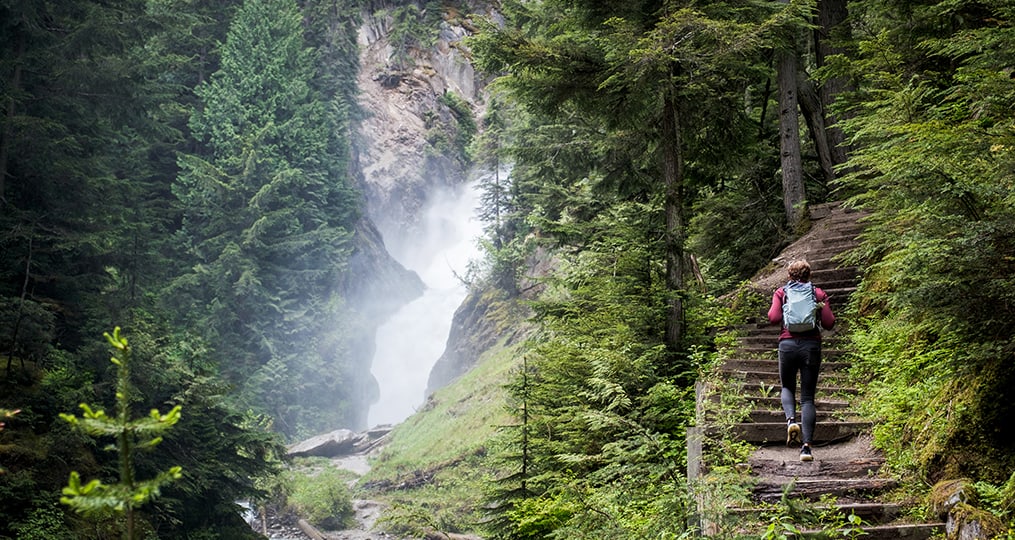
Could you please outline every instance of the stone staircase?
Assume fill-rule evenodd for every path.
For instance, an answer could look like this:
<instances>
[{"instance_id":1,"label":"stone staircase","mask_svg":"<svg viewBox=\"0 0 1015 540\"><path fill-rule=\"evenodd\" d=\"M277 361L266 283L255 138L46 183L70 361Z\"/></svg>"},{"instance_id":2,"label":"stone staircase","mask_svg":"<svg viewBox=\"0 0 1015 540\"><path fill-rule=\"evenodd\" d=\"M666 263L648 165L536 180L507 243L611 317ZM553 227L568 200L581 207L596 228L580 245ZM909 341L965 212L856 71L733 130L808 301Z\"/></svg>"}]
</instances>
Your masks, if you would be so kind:
<instances>
[{"instance_id":1,"label":"stone staircase","mask_svg":"<svg viewBox=\"0 0 1015 540\"><path fill-rule=\"evenodd\" d=\"M816 395L817 423L814 436L814 462L799 462L799 447L786 448L786 421L780 404L777 352L779 329L764 318L740 328L735 348L720 367L721 379L738 387L750 411L743 422L732 425L732 437L756 446L745 466L738 466L745 474L744 484L751 486L752 507L731 509L719 519L740 521L744 537L759 538L763 533L750 529L752 520L787 498L807 500L817 511L841 514L840 524L851 514L860 518L864 539L924 539L944 533L943 523L915 523L905 518L907 507L881 500L898 482L880 471L885 458L869 444L872 423L858 415L852 405L859 391L849 384L847 349L838 334L848 321L843 318L844 308L857 283L856 268L840 268L833 257L855 245L862 225L857 222L859 215L834 203L813 208L811 232L783 253L778 278L785 282L785 264L796 258L806 258L812 266L812 281L829 294L832 308L838 318L836 330L824 334L821 372ZM707 459L701 459L703 442L716 435L707 418L699 416L700 426L689 431L688 477L693 483L707 473ZM793 526L804 536L829 537L813 525L802 522ZM699 385L699 412L702 400L718 401L718 396L710 395L707 385ZM715 534L715 524L701 523L705 535ZM763 526L762 520L754 519L755 528Z\"/></svg>"}]
</instances>

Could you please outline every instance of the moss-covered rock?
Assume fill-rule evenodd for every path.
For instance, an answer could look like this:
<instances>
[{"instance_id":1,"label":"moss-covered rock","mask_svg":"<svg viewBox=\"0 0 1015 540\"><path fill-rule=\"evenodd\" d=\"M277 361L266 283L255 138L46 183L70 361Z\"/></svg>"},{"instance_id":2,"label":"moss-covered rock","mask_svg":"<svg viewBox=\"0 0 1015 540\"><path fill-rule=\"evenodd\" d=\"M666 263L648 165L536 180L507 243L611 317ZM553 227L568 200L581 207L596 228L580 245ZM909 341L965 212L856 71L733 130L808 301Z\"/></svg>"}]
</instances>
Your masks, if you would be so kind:
<instances>
[{"instance_id":1,"label":"moss-covered rock","mask_svg":"<svg viewBox=\"0 0 1015 540\"><path fill-rule=\"evenodd\" d=\"M1005 530L1005 526L998 517L991 513L974 507L961 501L951 509L946 524L946 538L950 540L987 540L1001 537Z\"/></svg>"}]
</instances>

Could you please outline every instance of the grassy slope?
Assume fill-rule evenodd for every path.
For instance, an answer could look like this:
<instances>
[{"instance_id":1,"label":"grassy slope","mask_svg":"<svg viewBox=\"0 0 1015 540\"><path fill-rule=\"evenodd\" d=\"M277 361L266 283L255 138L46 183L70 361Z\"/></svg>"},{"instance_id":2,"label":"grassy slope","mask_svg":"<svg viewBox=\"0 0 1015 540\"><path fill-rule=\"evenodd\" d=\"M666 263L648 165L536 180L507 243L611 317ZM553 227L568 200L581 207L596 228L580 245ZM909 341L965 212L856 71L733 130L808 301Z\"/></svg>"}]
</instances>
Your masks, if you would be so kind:
<instances>
[{"instance_id":1,"label":"grassy slope","mask_svg":"<svg viewBox=\"0 0 1015 540\"><path fill-rule=\"evenodd\" d=\"M489 445L502 427L516 423L507 408L507 393L504 386L521 363L520 344L509 346L498 344L483 354L475 367L448 386L434 393L423 408L392 431L390 441L371 463L372 470L359 480L359 496L380 500L392 506L384 517L391 522L427 526L440 530L457 532L475 529L482 519L481 500L490 480L501 475L486 458Z\"/></svg>"}]
</instances>

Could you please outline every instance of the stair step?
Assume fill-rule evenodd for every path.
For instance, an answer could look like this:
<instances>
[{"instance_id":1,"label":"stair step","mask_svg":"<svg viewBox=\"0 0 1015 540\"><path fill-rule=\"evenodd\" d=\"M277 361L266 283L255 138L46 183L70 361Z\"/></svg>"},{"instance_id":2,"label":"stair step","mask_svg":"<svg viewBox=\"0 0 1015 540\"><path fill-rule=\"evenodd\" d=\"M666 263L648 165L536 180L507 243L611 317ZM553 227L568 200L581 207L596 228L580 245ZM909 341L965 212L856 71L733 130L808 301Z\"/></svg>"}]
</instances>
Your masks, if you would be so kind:
<instances>
[{"instance_id":1,"label":"stair step","mask_svg":"<svg viewBox=\"0 0 1015 540\"><path fill-rule=\"evenodd\" d=\"M830 302L834 305L839 301L844 304L856 290L856 286L847 286L849 287L828 288L822 287L822 289L829 297Z\"/></svg>"},{"instance_id":2,"label":"stair step","mask_svg":"<svg viewBox=\"0 0 1015 540\"><path fill-rule=\"evenodd\" d=\"M827 231L838 232L844 235L852 235L856 236L863 232L865 228L864 224L857 223L855 215L851 216L847 214L838 214L840 215L830 217L819 222L817 226Z\"/></svg>"},{"instance_id":3,"label":"stair step","mask_svg":"<svg viewBox=\"0 0 1015 540\"><path fill-rule=\"evenodd\" d=\"M771 370L745 370L723 369L723 374L728 378L751 383L762 383L769 387L774 386L779 387L781 380L777 367ZM820 374L819 381L825 385L832 385L833 388L841 388L844 384L848 382L848 376L843 373L838 373L827 370L823 366Z\"/></svg>"},{"instance_id":4,"label":"stair step","mask_svg":"<svg viewBox=\"0 0 1015 540\"><path fill-rule=\"evenodd\" d=\"M786 455L784 460L749 460L752 472L774 478L784 477L783 485L787 483L794 478L803 479L816 477L846 479L858 477L868 478L874 476L878 472L885 462L883 458L872 457L846 461L838 460L821 460L821 448L815 448L816 460L811 462L799 462L799 450L795 448L787 448L782 452Z\"/></svg>"},{"instance_id":5,"label":"stair step","mask_svg":"<svg viewBox=\"0 0 1015 540\"><path fill-rule=\"evenodd\" d=\"M830 479L798 479L789 494L790 497L810 500L816 500L825 495L831 495L839 497L850 497L865 496L884 492L894 488L899 484L896 480L888 478L859 478L845 479L834 478ZM773 503L781 501L784 489L794 480L781 482L762 479L754 488L753 493L754 497L762 502Z\"/></svg>"},{"instance_id":6,"label":"stair step","mask_svg":"<svg viewBox=\"0 0 1015 540\"><path fill-rule=\"evenodd\" d=\"M777 348L780 334L781 335L782 326L773 325L769 328L759 328L746 331L744 335L737 337L738 344L744 347L758 347L765 346L773 349ZM840 348L847 343L845 340L837 335L830 332L823 332L822 339L822 343L823 349L835 349Z\"/></svg>"},{"instance_id":7,"label":"stair step","mask_svg":"<svg viewBox=\"0 0 1015 540\"><path fill-rule=\"evenodd\" d=\"M818 411L844 411L850 409L850 403L845 400L830 398L824 398L818 397L815 401L815 406ZM774 410L781 410L781 400L779 396L747 396L746 401L758 409L766 408ZM715 396L711 398L716 401L719 396Z\"/></svg>"},{"instance_id":8,"label":"stair step","mask_svg":"<svg viewBox=\"0 0 1015 540\"><path fill-rule=\"evenodd\" d=\"M746 356L751 357L755 357L758 355L773 355L779 352L779 340L776 339L771 345L748 344L742 347L737 347L737 351L742 353ZM840 356L844 354L848 351L844 349L838 349L826 346L822 342L821 353L822 357L835 356Z\"/></svg>"},{"instance_id":9,"label":"stair step","mask_svg":"<svg viewBox=\"0 0 1015 540\"><path fill-rule=\"evenodd\" d=\"M742 354L747 358L777 358L777 344L770 347L760 346L750 346L738 347L737 351ZM833 358L843 356L847 351L843 349L826 348L822 347L822 358Z\"/></svg>"},{"instance_id":10,"label":"stair step","mask_svg":"<svg viewBox=\"0 0 1015 540\"><path fill-rule=\"evenodd\" d=\"M842 233L838 235L825 238L822 244L823 247L837 247L841 251L860 244L855 234ZM842 230L840 229L835 232L839 232Z\"/></svg>"},{"instance_id":11,"label":"stair step","mask_svg":"<svg viewBox=\"0 0 1015 540\"><path fill-rule=\"evenodd\" d=\"M760 365L755 369L748 369L740 367L730 367L724 366L720 368L720 372L729 379L750 383L763 383L769 386L780 384L779 369L779 364L772 360L757 360L761 362L769 362L765 365ZM845 383L849 383L849 374L840 370L830 369L822 362L821 367L821 373L818 379L819 383L827 386L842 387ZM828 362L840 366L843 362Z\"/></svg>"},{"instance_id":12,"label":"stair step","mask_svg":"<svg viewBox=\"0 0 1015 540\"><path fill-rule=\"evenodd\" d=\"M774 347L754 346L747 346L743 347L738 347L737 352L745 357L752 358L761 358L765 357L774 359L777 355L777 351Z\"/></svg>"},{"instance_id":13,"label":"stair step","mask_svg":"<svg viewBox=\"0 0 1015 540\"><path fill-rule=\"evenodd\" d=\"M776 341L782 330L781 326L768 323L767 318L764 324L758 323L741 326L736 329L739 334L738 339L750 337L757 338L766 337Z\"/></svg>"},{"instance_id":14,"label":"stair step","mask_svg":"<svg viewBox=\"0 0 1015 540\"><path fill-rule=\"evenodd\" d=\"M813 258L808 260L812 270L811 277L814 279L816 272L822 272L832 270L851 270L855 271L855 267L848 264L840 260L840 253L836 252L828 255Z\"/></svg>"},{"instance_id":15,"label":"stair step","mask_svg":"<svg viewBox=\"0 0 1015 540\"><path fill-rule=\"evenodd\" d=\"M742 379L741 375L749 376L755 374L770 374L779 375L779 358L731 358L723 361L720 367L721 372ZM850 362L831 360L821 360L821 380L826 377L835 378L849 376ZM769 380L765 376L763 380Z\"/></svg>"},{"instance_id":16,"label":"stair step","mask_svg":"<svg viewBox=\"0 0 1015 540\"><path fill-rule=\"evenodd\" d=\"M848 401L837 397L822 396L820 392L815 400L815 405L817 412L837 413L839 416L848 415L852 404ZM781 399L779 395L773 395L763 396L759 394L743 396L743 399L752 410L759 410L782 411ZM718 403L721 398L718 392L712 390L705 393L702 397L712 403Z\"/></svg>"},{"instance_id":17,"label":"stair step","mask_svg":"<svg viewBox=\"0 0 1015 540\"><path fill-rule=\"evenodd\" d=\"M785 444L786 438L786 422L761 423L751 422L740 423L733 426L733 432L738 439L747 442L764 445ZM831 422L820 422L816 424L813 436L815 444L820 444L849 439L869 430L872 426L871 422L861 421L833 421ZM712 432L706 429L707 434Z\"/></svg>"},{"instance_id":18,"label":"stair step","mask_svg":"<svg viewBox=\"0 0 1015 540\"><path fill-rule=\"evenodd\" d=\"M924 540L939 536L945 533L945 523L904 523L902 524L892 524L865 526L859 528L862 533L861 537L865 540L891 540L895 539L918 540ZM804 538L829 538L827 531L815 530L806 530L801 532ZM844 537L853 537L847 535L856 534L854 529L841 529L837 532Z\"/></svg>"},{"instance_id":19,"label":"stair step","mask_svg":"<svg viewBox=\"0 0 1015 540\"><path fill-rule=\"evenodd\" d=\"M722 370L741 371L757 371L761 372L770 371L778 374L778 361L770 359L733 359L731 358L724 361L721 367ZM845 372L848 370L851 364L847 362L833 361L827 361L823 360L821 364L821 374Z\"/></svg>"},{"instance_id":20,"label":"stair step","mask_svg":"<svg viewBox=\"0 0 1015 540\"><path fill-rule=\"evenodd\" d=\"M864 502L862 503L848 503L828 505L815 505L811 507L814 511L825 514L831 514L836 513L842 516L856 515L868 526L875 526L881 524L887 524L899 518L903 512L903 507L895 503ZM763 508L754 507L752 508L732 508L729 513L749 518L761 519L764 512Z\"/></svg>"},{"instance_id":21,"label":"stair step","mask_svg":"<svg viewBox=\"0 0 1015 540\"><path fill-rule=\"evenodd\" d=\"M856 225L859 219L865 218L867 214L852 209L838 208L830 211L826 211L818 218L812 218L812 228L823 227L827 229L839 227L849 224Z\"/></svg>"},{"instance_id":22,"label":"stair step","mask_svg":"<svg viewBox=\"0 0 1015 540\"><path fill-rule=\"evenodd\" d=\"M847 268L846 263L838 259L842 253L855 248L859 244L855 242L847 245L823 245L810 248L799 255L811 263L812 271L812 278L816 270L827 270L836 267ZM834 264L823 263L815 265L812 261L825 261L830 259ZM815 282L820 282L816 279Z\"/></svg>"},{"instance_id":23,"label":"stair step","mask_svg":"<svg viewBox=\"0 0 1015 540\"><path fill-rule=\"evenodd\" d=\"M820 281L814 281L816 286L827 292L832 289L842 289L851 288L855 289L858 283L857 276L854 275L849 277L839 276L835 276L831 279L827 279Z\"/></svg>"},{"instance_id":24,"label":"stair step","mask_svg":"<svg viewBox=\"0 0 1015 540\"><path fill-rule=\"evenodd\" d=\"M816 395L832 395L841 397L848 396L854 396L859 394L859 390L853 387L837 386L830 386L819 378L819 382L816 391ZM772 392L778 394L779 387L778 384L767 384L763 382L757 382L743 381L738 385L745 393L765 396Z\"/></svg>"},{"instance_id":25,"label":"stair step","mask_svg":"<svg viewBox=\"0 0 1015 540\"><path fill-rule=\"evenodd\" d=\"M855 503L837 504L833 506L826 506L820 505L815 507L815 510L822 512L828 512L833 511L844 516L855 515L861 518L865 523L872 524L885 524L898 518L902 513L903 507L896 503L885 503L872 502L868 503Z\"/></svg>"},{"instance_id":26,"label":"stair step","mask_svg":"<svg viewBox=\"0 0 1015 540\"><path fill-rule=\"evenodd\" d=\"M823 269L812 269L811 276L811 281L820 286L825 283L840 281L855 280L858 275L858 268L853 266L841 266L837 264Z\"/></svg>"},{"instance_id":27,"label":"stair step","mask_svg":"<svg viewBox=\"0 0 1015 540\"><path fill-rule=\"evenodd\" d=\"M781 408L768 410L764 409L754 409L748 413L749 422L760 423L785 422L785 414ZM824 410L818 409L816 413L817 422L820 423L830 421L858 421L857 415L851 415L841 410Z\"/></svg>"}]
</instances>

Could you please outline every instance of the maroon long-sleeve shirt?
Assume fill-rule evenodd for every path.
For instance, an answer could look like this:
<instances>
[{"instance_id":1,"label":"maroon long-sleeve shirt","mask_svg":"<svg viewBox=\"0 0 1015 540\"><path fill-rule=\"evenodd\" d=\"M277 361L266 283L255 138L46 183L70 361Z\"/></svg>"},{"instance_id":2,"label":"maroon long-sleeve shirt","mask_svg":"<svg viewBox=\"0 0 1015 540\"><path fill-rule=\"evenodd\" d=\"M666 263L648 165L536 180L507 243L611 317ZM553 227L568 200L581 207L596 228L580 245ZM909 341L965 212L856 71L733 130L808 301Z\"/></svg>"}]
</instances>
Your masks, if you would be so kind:
<instances>
[{"instance_id":1,"label":"maroon long-sleeve shirt","mask_svg":"<svg viewBox=\"0 0 1015 540\"><path fill-rule=\"evenodd\" d=\"M829 305L828 296L822 289L815 287L815 296L818 302L823 303L823 307L820 310L821 327L826 330L832 329L835 323L835 317ZM783 304L785 296L785 290L780 286L773 294L772 303L768 313L768 319L771 324L782 324L783 314ZM779 339L801 338L806 339L821 339L821 334L819 329L798 333L790 333L787 328L783 326Z\"/></svg>"}]
</instances>

